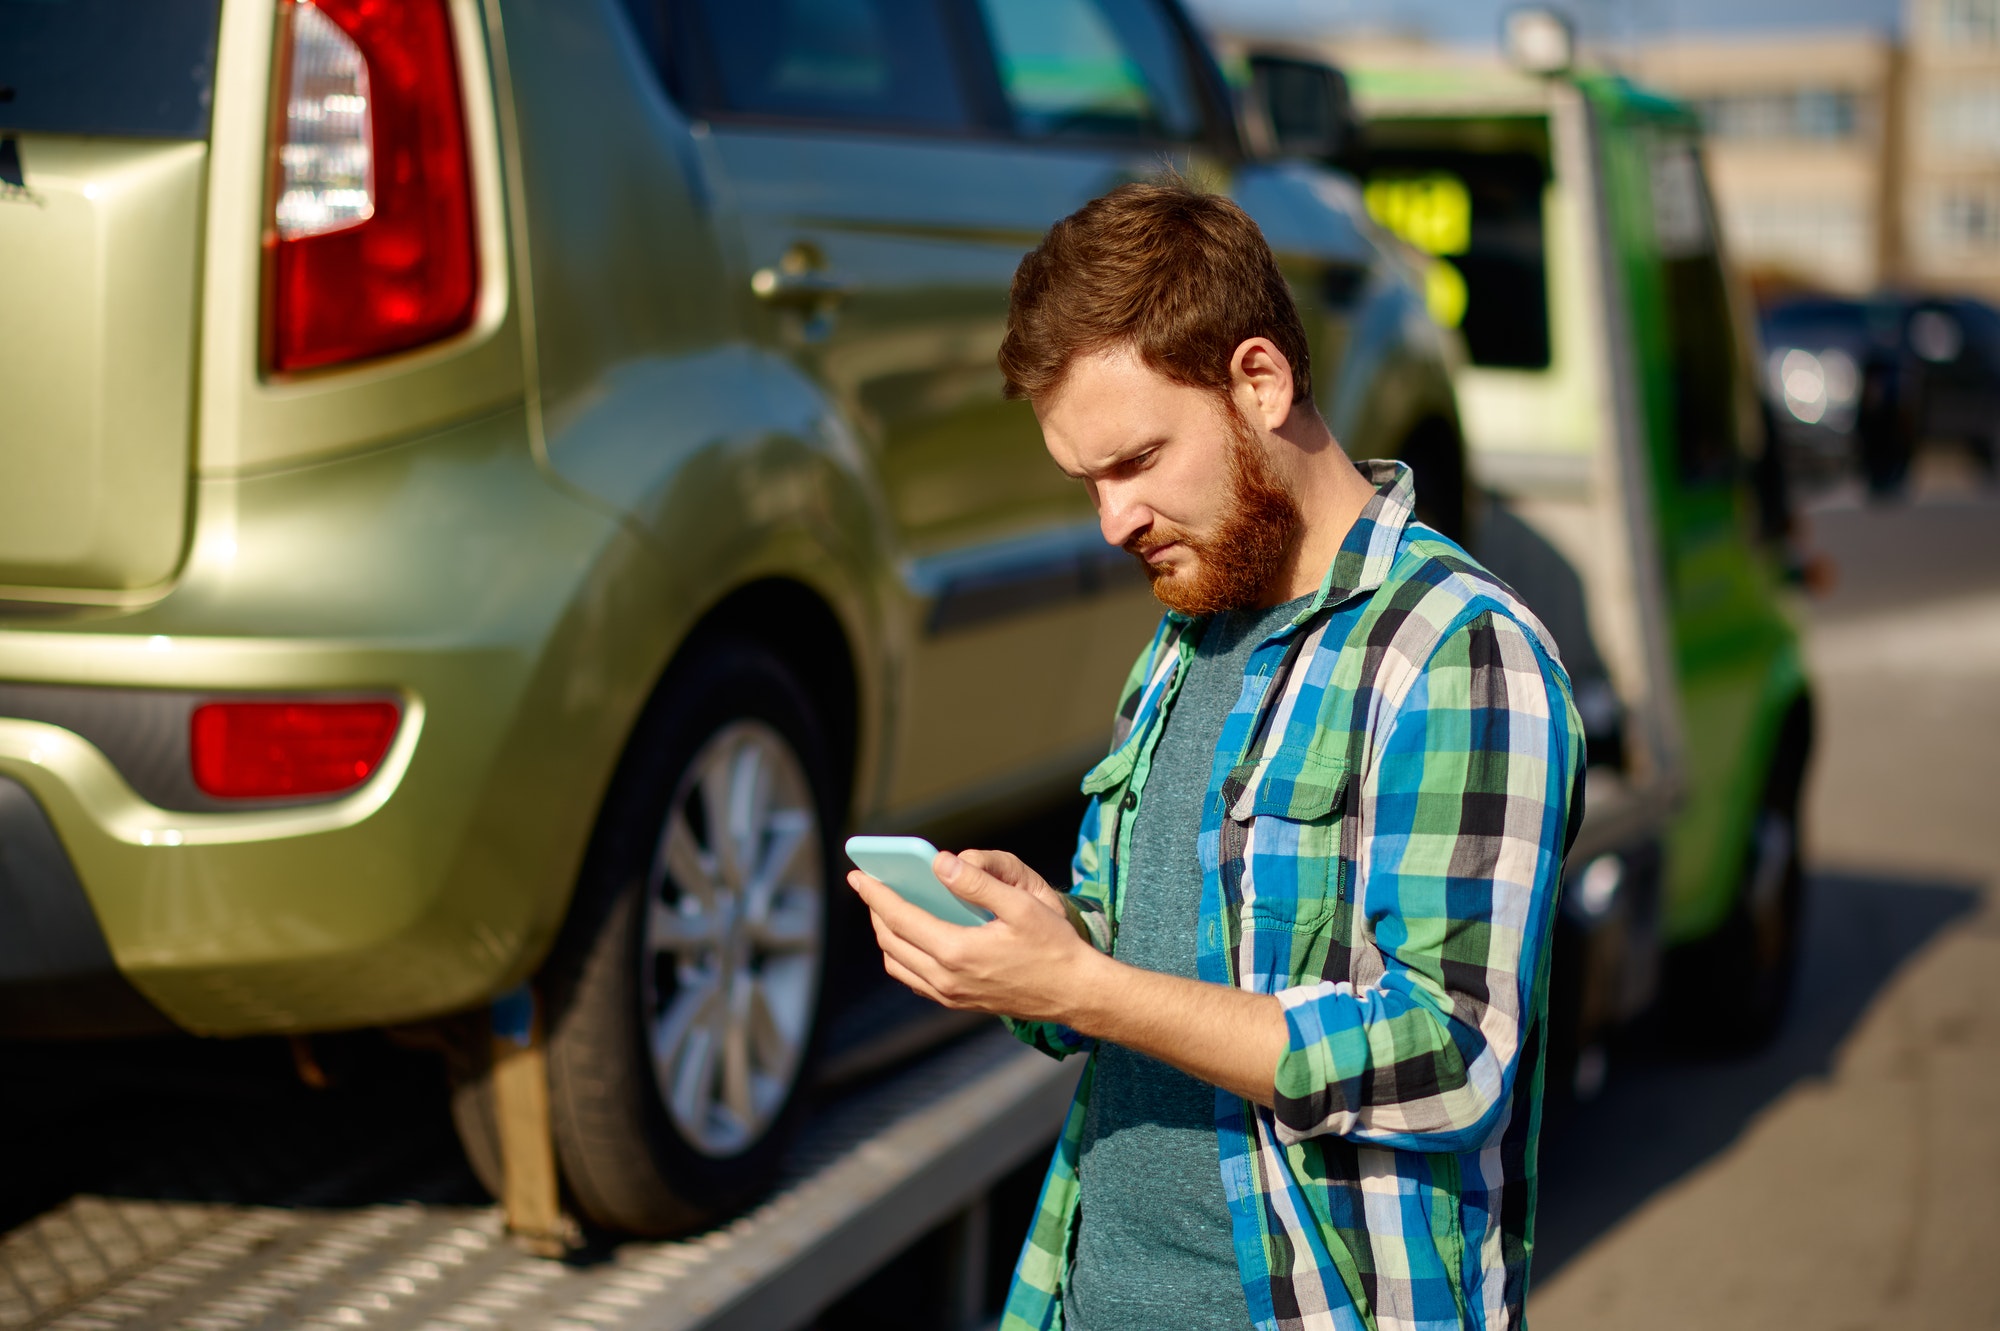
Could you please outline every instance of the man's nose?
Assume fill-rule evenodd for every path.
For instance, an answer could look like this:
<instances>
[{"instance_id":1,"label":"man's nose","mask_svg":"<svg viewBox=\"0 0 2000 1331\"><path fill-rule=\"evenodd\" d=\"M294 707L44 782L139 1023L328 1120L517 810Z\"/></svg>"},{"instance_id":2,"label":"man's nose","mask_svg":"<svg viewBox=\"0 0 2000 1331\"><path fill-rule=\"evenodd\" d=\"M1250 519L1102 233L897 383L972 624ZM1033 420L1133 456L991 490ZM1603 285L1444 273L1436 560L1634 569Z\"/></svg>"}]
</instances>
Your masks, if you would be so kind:
<instances>
[{"instance_id":1,"label":"man's nose","mask_svg":"<svg viewBox=\"0 0 2000 1331\"><path fill-rule=\"evenodd\" d=\"M1120 487L1099 485L1096 496L1102 536L1109 545L1121 547L1152 524L1152 516L1148 506L1137 502Z\"/></svg>"}]
</instances>

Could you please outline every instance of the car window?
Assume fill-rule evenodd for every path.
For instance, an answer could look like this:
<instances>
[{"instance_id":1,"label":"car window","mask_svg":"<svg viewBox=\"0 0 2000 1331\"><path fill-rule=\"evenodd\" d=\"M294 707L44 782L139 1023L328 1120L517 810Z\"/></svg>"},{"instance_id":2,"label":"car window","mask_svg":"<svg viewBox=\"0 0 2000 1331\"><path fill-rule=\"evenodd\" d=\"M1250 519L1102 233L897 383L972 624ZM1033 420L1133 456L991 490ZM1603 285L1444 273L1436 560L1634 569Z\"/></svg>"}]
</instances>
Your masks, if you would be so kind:
<instances>
[{"instance_id":1,"label":"car window","mask_svg":"<svg viewBox=\"0 0 2000 1331\"><path fill-rule=\"evenodd\" d=\"M1692 142L1677 136L1660 138L1652 148L1650 168L1654 239L1660 267L1666 329L1670 343L1678 470L1684 482L1697 485L1726 483L1735 476L1739 457L1737 380L1739 347L1713 227L1713 212Z\"/></svg>"},{"instance_id":2,"label":"car window","mask_svg":"<svg viewBox=\"0 0 2000 1331\"><path fill-rule=\"evenodd\" d=\"M217 0L149 0L141 5L119 0L0 0L0 90L0 129L49 133L199 139L208 135L219 7Z\"/></svg>"},{"instance_id":3,"label":"car window","mask_svg":"<svg viewBox=\"0 0 2000 1331\"><path fill-rule=\"evenodd\" d=\"M979 0L1002 87L1017 130L1030 138L1097 138L1190 141L1200 137L1203 126L1186 53L1179 34L1151 0Z\"/></svg>"},{"instance_id":4,"label":"car window","mask_svg":"<svg viewBox=\"0 0 2000 1331\"><path fill-rule=\"evenodd\" d=\"M959 79L957 50L936 0L689 0L690 17L709 51L693 90L700 110L830 122L916 128L955 129L970 127L974 117Z\"/></svg>"},{"instance_id":5,"label":"car window","mask_svg":"<svg viewBox=\"0 0 2000 1331\"><path fill-rule=\"evenodd\" d=\"M1371 125L1364 200L1373 219L1433 258L1425 279L1427 302L1439 323L1461 329L1470 363L1481 367L1534 370L1552 364L1543 207L1550 176L1549 136L1545 117L1507 117L1458 120L1381 121Z\"/></svg>"}]
</instances>

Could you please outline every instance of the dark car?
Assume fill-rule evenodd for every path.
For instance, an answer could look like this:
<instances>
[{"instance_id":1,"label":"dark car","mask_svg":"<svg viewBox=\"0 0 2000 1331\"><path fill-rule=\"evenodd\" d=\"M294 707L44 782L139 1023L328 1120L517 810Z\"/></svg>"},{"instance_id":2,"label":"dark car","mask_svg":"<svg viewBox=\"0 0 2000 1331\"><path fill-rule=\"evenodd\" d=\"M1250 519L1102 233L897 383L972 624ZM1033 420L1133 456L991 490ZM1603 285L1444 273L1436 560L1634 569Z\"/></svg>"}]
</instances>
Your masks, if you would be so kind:
<instances>
[{"instance_id":1,"label":"dark car","mask_svg":"<svg viewBox=\"0 0 2000 1331\"><path fill-rule=\"evenodd\" d=\"M2000 447L2000 311L1971 298L1889 294L1863 299L1799 297L1772 306L1762 316L1770 397L1793 468L1802 478L1826 480L1856 468L1874 493L1887 496L1902 490L1919 445L1935 442L1962 444L1991 479Z\"/></svg>"}]
</instances>

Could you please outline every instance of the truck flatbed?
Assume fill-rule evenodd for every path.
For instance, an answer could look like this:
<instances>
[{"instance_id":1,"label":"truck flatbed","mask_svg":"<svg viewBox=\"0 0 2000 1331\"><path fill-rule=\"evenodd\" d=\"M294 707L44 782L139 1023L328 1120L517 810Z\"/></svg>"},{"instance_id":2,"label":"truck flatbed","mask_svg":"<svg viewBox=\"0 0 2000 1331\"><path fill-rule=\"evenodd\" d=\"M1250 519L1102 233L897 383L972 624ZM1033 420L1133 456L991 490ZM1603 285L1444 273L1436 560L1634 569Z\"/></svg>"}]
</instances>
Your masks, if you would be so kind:
<instances>
[{"instance_id":1,"label":"truck flatbed","mask_svg":"<svg viewBox=\"0 0 2000 1331\"><path fill-rule=\"evenodd\" d=\"M966 1215L968 1279L984 1284L983 1198L996 1181L1045 1151L1058 1130L1079 1069L1025 1049L997 1028L982 1029L844 1094L816 1114L791 1150L781 1187L755 1209L723 1227L681 1241L621 1244L575 1261L528 1257L505 1239L499 1208L436 1200L453 1190L449 1178L410 1183L404 1201L341 1207L316 1200L340 1192L335 1175L307 1182L281 1204L229 1204L155 1196L78 1195L0 1238L0 1328L118 1331L171 1327L195 1331L264 1331L281 1327L363 1327L391 1331L595 1331L604 1327L668 1331L781 1330L810 1325L822 1310L929 1231Z\"/></svg>"}]
</instances>

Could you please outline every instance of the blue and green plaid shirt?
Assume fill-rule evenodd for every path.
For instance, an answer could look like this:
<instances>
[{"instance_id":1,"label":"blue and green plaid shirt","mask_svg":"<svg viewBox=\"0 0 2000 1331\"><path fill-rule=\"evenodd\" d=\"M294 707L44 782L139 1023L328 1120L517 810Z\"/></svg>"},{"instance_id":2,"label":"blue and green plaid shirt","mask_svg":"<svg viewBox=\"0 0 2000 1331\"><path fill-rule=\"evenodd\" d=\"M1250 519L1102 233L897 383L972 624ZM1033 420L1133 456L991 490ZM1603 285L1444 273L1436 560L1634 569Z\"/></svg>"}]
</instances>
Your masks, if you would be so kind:
<instances>
[{"instance_id":1,"label":"blue and green plaid shirt","mask_svg":"<svg viewBox=\"0 0 2000 1331\"><path fill-rule=\"evenodd\" d=\"M1238 1266L1258 1329L1508 1327L1521 1325L1531 1243L1550 936L1573 795L1583 764L1582 733L1551 638L1513 593L1450 541L1414 520L1408 468L1373 461L1359 464L1378 490L1344 541L1319 592L1288 626L1255 648L1219 745L1234 761L1217 765L1197 843L1204 877L1197 940L1200 978L1280 997L1289 1029L1270 1111L1218 1089L1215 1126ZM1129 677L1109 756L1090 773L1071 891L1099 946L1114 953L1130 829L1165 715L1206 622L1169 613ZM1093 1069L1086 1066L1009 1293L1002 1331L1057 1327L1079 1198L1077 1163ZM1078 1032L1044 1023L1012 1023L1020 1037L1058 1057L1092 1047Z\"/></svg>"}]
</instances>

